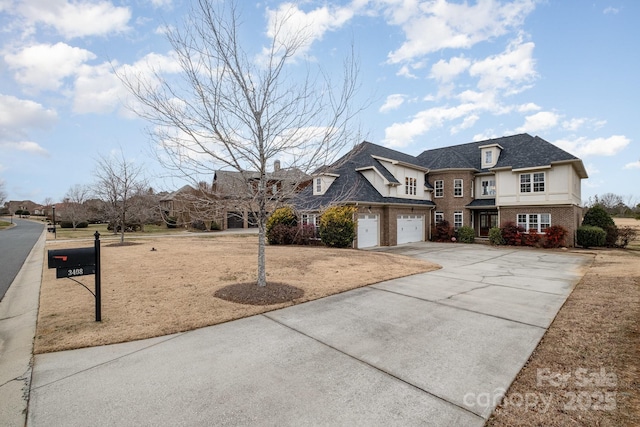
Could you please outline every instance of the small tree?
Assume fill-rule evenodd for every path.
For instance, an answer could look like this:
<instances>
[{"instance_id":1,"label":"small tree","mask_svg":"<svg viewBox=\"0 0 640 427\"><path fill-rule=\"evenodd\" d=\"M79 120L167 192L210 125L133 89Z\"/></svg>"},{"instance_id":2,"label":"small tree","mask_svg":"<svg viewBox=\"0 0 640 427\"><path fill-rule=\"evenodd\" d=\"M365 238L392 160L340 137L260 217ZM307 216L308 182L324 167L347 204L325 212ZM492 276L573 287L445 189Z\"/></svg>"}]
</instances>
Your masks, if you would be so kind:
<instances>
[{"instance_id":1,"label":"small tree","mask_svg":"<svg viewBox=\"0 0 640 427\"><path fill-rule=\"evenodd\" d=\"M88 211L85 203L88 199L90 194L90 190L88 187L77 184L68 190L66 194L59 212L59 219L70 224L75 231L79 224L88 220Z\"/></svg>"},{"instance_id":2,"label":"small tree","mask_svg":"<svg viewBox=\"0 0 640 427\"><path fill-rule=\"evenodd\" d=\"M351 246L355 237L355 227L354 216L357 208L348 206L335 206L327 209L323 212L320 218L320 228L319 232L321 240L326 246L343 248Z\"/></svg>"},{"instance_id":3,"label":"small tree","mask_svg":"<svg viewBox=\"0 0 640 427\"><path fill-rule=\"evenodd\" d=\"M159 158L165 167L182 177L198 182L213 171L222 169L238 172L242 179L236 193L247 212L254 212L258 228L257 286L266 286L266 222L270 208L290 199L308 178L307 174L331 162L353 142L351 122L359 110L350 108L357 90L358 68L352 54L344 63L342 78L338 82L332 81L324 70L312 71L318 64L303 55L313 40L314 32L296 19L295 6L272 13L264 42L242 43L253 28L243 27L237 1L197 0L184 25L172 27L166 33L182 72L178 78L172 80L158 71L151 77L122 73L119 77L138 102L135 112L150 122L152 136L159 146ZM288 184L273 191L268 169L279 158L286 159L284 170L293 172L285 178ZM202 201L214 205L220 202L214 195Z\"/></svg>"},{"instance_id":4,"label":"small tree","mask_svg":"<svg viewBox=\"0 0 640 427\"><path fill-rule=\"evenodd\" d=\"M597 204L588 209L588 210L585 214L582 224L584 226L593 226L598 227L605 231L606 235L603 246L608 246L610 247L615 246L618 235L618 231L613 219L602 204ZM612 195L612 193L607 193L607 195Z\"/></svg>"},{"instance_id":5,"label":"small tree","mask_svg":"<svg viewBox=\"0 0 640 427\"><path fill-rule=\"evenodd\" d=\"M95 186L95 192L101 197L105 204L107 218L114 226L114 233L116 233L120 225L121 238L119 242L124 243L124 235L128 217L132 208L131 198L147 187L145 181L142 176L142 167L126 160L122 151L119 156L106 157L102 156L99 158L95 175L97 179Z\"/></svg>"}]
</instances>

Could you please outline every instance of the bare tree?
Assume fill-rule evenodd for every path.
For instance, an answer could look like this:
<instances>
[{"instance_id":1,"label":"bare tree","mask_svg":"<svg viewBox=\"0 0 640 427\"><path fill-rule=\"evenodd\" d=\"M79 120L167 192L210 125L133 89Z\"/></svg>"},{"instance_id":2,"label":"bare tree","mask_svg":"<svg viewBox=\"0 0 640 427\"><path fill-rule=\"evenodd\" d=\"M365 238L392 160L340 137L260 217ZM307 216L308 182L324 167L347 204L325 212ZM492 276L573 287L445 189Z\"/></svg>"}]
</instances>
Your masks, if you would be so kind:
<instances>
[{"instance_id":1,"label":"bare tree","mask_svg":"<svg viewBox=\"0 0 640 427\"><path fill-rule=\"evenodd\" d=\"M88 211L84 203L89 199L91 192L90 187L77 184L70 188L65 195L59 215L61 220L70 222L75 231L77 226L80 222L86 221L88 217Z\"/></svg>"},{"instance_id":2,"label":"bare tree","mask_svg":"<svg viewBox=\"0 0 640 427\"><path fill-rule=\"evenodd\" d=\"M43 200L42 204L44 208L44 210L43 215L47 216L51 215L52 211L52 208L54 204L55 203L53 198L49 197L48 197Z\"/></svg>"},{"instance_id":3,"label":"bare tree","mask_svg":"<svg viewBox=\"0 0 640 427\"><path fill-rule=\"evenodd\" d=\"M160 160L180 176L192 180L195 188L204 176L211 177L215 171L224 170L235 171L240 178L235 190L234 204L242 204L246 211L254 213L259 232L257 286L266 286L265 245L266 220L271 207L289 199L308 178L308 173L330 163L357 139L350 122L361 108L353 109L352 104L358 88L358 66L351 53L342 65L343 74L338 82L333 82L329 76L312 61L303 59L304 51L312 41L311 28L296 27L292 8L289 12L274 12L267 31L269 41L255 52L249 51L259 43L241 44L244 35L237 3L228 1L198 0L183 27L168 32L168 39L174 50L182 71L180 81L168 81L157 71L151 80L139 74L121 74L120 78L140 104L135 111L152 124L151 133L160 148ZM218 203L226 196L221 193L202 191L202 205ZM282 162L281 174L290 173L285 179L274 179L275 170L270 169L277 159Z\"/></svg>"},{"instance_id":4,"label":"bare tree","mask_svg":"<svg viewBox=\"0 0 640 427\"><path fill-rule=\"evenodd\" d=\"M146 187L146 182L142 175L142 166L134 164L126 160L122 151L119 155L110 157L100 156L95 173L97 181L95 185L95 191L105 203L105 213L109 222L113 225L114 233L120 231L121 235L120 243L124 243L124 235L127 225L128 215L132 207L131 198Z\"/></svg>"},{"instance_id":5,"label":"bare tree","mask_svg":"<svg viewBox=\"0 0 640 427\"><path fill-rule=\"evenodd\" d=\"M1 180L0 178L0 206L4 205L5 199L6 201L7 194L5 190L5 185L4 180Z\"/></svg>"}]
</instances>

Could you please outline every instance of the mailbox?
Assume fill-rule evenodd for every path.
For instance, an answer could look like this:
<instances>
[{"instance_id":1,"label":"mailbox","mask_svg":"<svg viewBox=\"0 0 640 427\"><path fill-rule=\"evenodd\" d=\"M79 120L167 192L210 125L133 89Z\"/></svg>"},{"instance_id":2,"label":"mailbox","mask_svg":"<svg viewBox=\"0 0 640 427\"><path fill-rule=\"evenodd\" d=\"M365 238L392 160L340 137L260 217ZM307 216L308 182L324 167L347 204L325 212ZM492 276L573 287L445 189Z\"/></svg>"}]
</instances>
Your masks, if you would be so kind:
<instances>
[{"instance_id":1,"label":"mailbox","mask_svg":"<svg viewBox=\"0 0 640 427\"><path fill-rule=\"evenodd\" d=\"M96 252L94 247L87 247L85 248L74 248L68 249L48 250L48 268L67 268L81 266L96 266Z\"/></svg>"}]
</instances>

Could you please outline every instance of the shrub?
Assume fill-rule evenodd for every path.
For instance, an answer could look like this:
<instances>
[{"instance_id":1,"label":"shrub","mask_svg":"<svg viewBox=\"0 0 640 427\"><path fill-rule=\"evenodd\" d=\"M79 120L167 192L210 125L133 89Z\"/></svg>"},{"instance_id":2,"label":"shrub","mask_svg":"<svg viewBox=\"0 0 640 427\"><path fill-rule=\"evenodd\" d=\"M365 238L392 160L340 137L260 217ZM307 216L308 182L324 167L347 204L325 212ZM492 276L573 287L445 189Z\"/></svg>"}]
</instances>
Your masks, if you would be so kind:
<instances>
[{"instance_id":1,"label":"shrub","mask_svg":"<svg viewBox=\"0 0 640 427\"><path fill-rule=\"evenodd\" d=\"M606 234L604 247L605 246L610 247L615 247L617 243L619 230L618 231L618 226L615 225L611 226L607 226L604 230Z\"/></svg>"},{"instance_id":2,"label":"shrub","mask_svg":"<svg viewBox=\"0 0 640 427\"><path fill-rule=\"evenodd\" d=\"M475 235L475 230L472 228L468 226L463 226L458 229L457 236L458 240L463 243L474 243Z\"/></svg>"},{"instance_id":3,"label":"shrub","mask_svg":"<svg viewBox=\"0 0 640 427\"><path fill-rule=\"evenodd\" d=\"M505 242L502 236L502 230L498 227L492 227L489 231L489 240L492 245L503 245L506 243Z\"/></svg>"},{"instance_id":4,"label":"shrub","mask_svg":"<svg viewBox=\"0 0 640 427\"><path fill-rule=\"evenodd\" d=\"M193 220L191 223L191 228L197 230L206 231L207 229L206 224L201 220Z\"/></svg>"},{"instance_id":5,"label":"shrub","mask_svg":"<svg viewBox=\"0 0 640 427\"><path fill-rule=\"evenodd\" d=\"M210 228L211 231L217 231L221 230L221 227L218 222L214 220L215 221L211 221Z\"/></svg>"},{"instance_id":6,"label":"shrub","mask_svg":"<svg viewBox=\"0 0 640 427\"><path fill-rule=\"evenodd\" d=\"M502 237L506 245L518 246L523 244L522 236L525 231L523 227L517 225L513 222L508 222L504 224L501 231Z\"/></svg>"},{"instance_id":7,"label":"shrub","mask_svg":"<svg viewBox=\"0 0 640 427\"><path fill-rule=\"evenodd\" d=\"M297 217L293 209L289 205L275 210L267 220L266 225L266 235L268 243L273 245L282 244L292 244L297 228Z\"/></svg>"},{"instance_id":8,"label":"shrub","mask_svg":"<svg viewBox=\"0 0 640 427\"><path fill-rule=\"evenodd\" d=\"M522 244L526 246L540 247L544 235L539 234L536 229L531 229L528 233L524 233L521 235L522 240Z\"/></svg>"},{"instance_id":9,"label":"shrub","mask_svg":"<svg viewBox=\"0 0 640 427\"><path fill-rule=\"evenodd\" d=\"M177 219L176 217L168 216L166 219L167 228L177 228Z\"/></svg>"},{"instance_id":10,"label":"shrub","mask_svg":"<svg viewBox=\"0 0 640 427\"><path fill-rule=\"evenodd\" d=\"M73 228L73 222L69 221L60 221L60 228ZM89 224L88 223L87 221L82 221L76 224L76 228L87 228Z\"/></svg>"},{"instance_id":11,"label":"shrub","mask_svg":"<svg viewBox=\"0 0 640 427\"><path fill-rule=\"evenodd\" d=\"M630 227L622 227L618 229L618 235L617 246L621 248L626 248L629 242L634 240L637 236L637 232L634 228Z\"/></svg>"},{"instance_id":12,"label":"shrub","mask_svg":"<svg viewBox=\"0 0 640 427\"><path fill-rule=\"evenodd\" d=\"M342 248L350 246L355 238L355 222L353 218L357 208L346 206L335 206L327 209L323 212L320 218L320 237L323 243L328 246Z\"/></svg>"},{"instance_id":13,"label":"shrub","mask_svg":"<svg viewBox=\"0 0 640 427\"><path fill-rule=\"evenodd\" d=\"M604 246L606 237L606 232L602 228L594 226L590 226L582 226L577 229L577 244L585 248L601 246Z\"/></svg>"},{"instance_id":14,"label":"shrub","mask_svg":"<svg viewBox=\"0 0 640 427\"><path fill-rule=\"evenodd\" d=\"M584 216L582 224L584 226L595 226L605 230L610 226L615 226L615 223L613 219L606 211L601 205L597 204L592 207L588 209Z\"/></svg>"},{"instance_id":15,"label":"shrub","mask_svg":"<svg viewBox=\"0 0 640 427\"><path fill-rule=\"evenodd\" d=\"M432 240L439 242L450 242L455 233L454 229L450 225L450 224L447 220L443 220L436 224L433 230L432 236Z\"/></svg>"},{"instance_id":16,"label":"shrub","mask_svg":"<svg viewBox=\"0 0 640 427\"><path fill-rule=\"evenodd\" d=\"M299 245L310 245L313 240L316 239L316 229L315 225L311 224L305 224L303 225L299 225L295 230L295 234L293 238L293 243Z\"/></svg>"},{"instance_id":17,"label":"shrub","mask_svg":"<svg viewBox=\"0 0 640 427\"><path fill-rule=\"evenodd\" d=\"M543 246L546 248L558 248L566 245L566 236L568 235L568 231L562 226L555 225L550 227L545 230L546 236Z\"/></svg>"}]
</instances>

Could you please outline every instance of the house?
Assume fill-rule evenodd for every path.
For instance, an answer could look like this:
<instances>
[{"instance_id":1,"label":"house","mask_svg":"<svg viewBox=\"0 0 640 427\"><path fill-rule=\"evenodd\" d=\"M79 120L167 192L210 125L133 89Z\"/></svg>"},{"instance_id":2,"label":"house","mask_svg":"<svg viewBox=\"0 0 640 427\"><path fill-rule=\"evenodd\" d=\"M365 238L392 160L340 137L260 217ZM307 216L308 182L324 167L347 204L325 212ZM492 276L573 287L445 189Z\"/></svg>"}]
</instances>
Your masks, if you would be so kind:
<instances>
[{"instance_id":1,"label":"house","mask_svg":"<svg viewBox=\"0 0 640 427\"><path fill-rule=\"evenodd\" d=\"M296 206L302 213L302 221L309 224L316 221L323 208L336 203L352 205L358 208L356 247L390 246L429 239L432 225L445 219L456 229L465 226L472 227L480 238L488 236L489 229L513 221L528 230L542 231L550 225L560 225L569 231L567 244L573 246L576 232L581 220L581 180L589 177L581 160L539 137L526 134L520 134L506 137L423 151L419 156L412 156L365 141L337 162L316 172L313 176L313 185L302 192L296 200Z\"/></svg>"},{"instance_id":2,"label":"house","mask_svg":"<svg viewBox=\"0 0 640 427\"><path fill-rule=\"evenodd\" d=\"M159 202L160 207L165 221L169 220L175 220L175 224L179 227L183 227L191 223L194 208L193 206L196 195L196 189L189 185L186 185L175 191L161 196Z\"/></svg>"},{"instance_id":3,"label":"house","mask_svg":"<svg viewBox=\"0 0 640 427\"><path fill-rule=\"evenodd\" d=\"M216 218L222 229L249 228L257 227L257 213L259 208L256 197L261 173L254 171L229 171L219 170L215 172L212 184L212 192L217 200L217 207ZM266 173L265 189L269 198L266 208L270 213L280 204L285 203L310 184L310 177L296 168L281 168L279 161L275 161L272 172Z\"/></svg>"}]
</instances>

